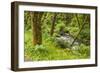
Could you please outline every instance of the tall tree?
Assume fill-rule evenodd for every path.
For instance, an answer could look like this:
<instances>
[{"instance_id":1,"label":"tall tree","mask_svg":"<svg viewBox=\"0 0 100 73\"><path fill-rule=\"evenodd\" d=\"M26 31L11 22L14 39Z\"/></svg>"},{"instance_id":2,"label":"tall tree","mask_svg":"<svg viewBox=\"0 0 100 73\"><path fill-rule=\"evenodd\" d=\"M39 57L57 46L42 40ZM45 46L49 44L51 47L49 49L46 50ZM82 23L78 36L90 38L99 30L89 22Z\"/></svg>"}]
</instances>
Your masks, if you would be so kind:
<instances>
[{"instance_id":1,"label":"tall tree","mask_svg":"<svg viewBox=\"0 0 100 73\"><path fill-rule=\"evenodd\" d=\"M79 21L78 14L75 14L76 19L79 27L80 29L80 25L81 25Z\"/></svg>"},{"instance_id":2,"label":"tall tree","mask_svg":"<svg viewBox=\"0 0 100 73\"><path fill-rule=\"evenodd\" d=\"M57 12L56 14L55 12L52 18L52 23L50 35L52 36L54 32L55 24L57 16Z\"/></svg>"},{"instance_id":3,"label":"tall tree","mask_svg":"<svg viewBox=\"0 0 100 73\"><path fill-rule=\"evenodd\" d=\"M38 45L42 44L42 33L41 24L42 24L41 20L43 13L44 12L30 12L31 16L32 27L33 37L33 45L40 44Z\"/></svg>"}]
</instances>

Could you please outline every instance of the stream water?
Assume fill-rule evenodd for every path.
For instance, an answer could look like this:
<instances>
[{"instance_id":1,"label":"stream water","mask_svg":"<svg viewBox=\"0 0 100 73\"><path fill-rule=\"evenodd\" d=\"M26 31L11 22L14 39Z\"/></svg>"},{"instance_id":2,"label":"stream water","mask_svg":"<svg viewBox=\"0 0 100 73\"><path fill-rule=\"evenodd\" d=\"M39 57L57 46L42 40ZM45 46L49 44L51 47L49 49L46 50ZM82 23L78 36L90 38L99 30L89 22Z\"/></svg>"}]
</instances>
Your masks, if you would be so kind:
<instances>
[{"instance_id":1,"label":"stream water","mask_svg":"<svg viewBox=\"0 0 100 73\"><path fill-rule=\"evenodd\" d=\"M70 35L69 34L65 35L59 36L55 38L56 43L62 48L70 48L70 49L74 48L75 49L74 47L79 46L79 42L76 40L72 46L71 45L74 40L74 38Z\"/></svg>"}]
</instances>

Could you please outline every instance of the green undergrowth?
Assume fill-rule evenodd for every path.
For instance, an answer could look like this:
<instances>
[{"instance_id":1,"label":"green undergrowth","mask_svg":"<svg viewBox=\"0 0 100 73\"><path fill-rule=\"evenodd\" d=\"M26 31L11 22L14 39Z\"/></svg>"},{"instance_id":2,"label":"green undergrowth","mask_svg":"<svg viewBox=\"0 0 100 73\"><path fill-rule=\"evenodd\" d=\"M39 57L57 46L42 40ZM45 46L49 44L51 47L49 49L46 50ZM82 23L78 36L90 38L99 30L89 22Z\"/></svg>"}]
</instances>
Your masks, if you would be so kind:
<instances>
[{"instance_id":1,"label":"green undergrowth","mask_svg":"<svg viewBox=\"0 0 100 73\"><path fill-rule=\"evenodd\" d=\"M90 51L89 47L83 44L82 44L78 47L81 49L74 50L70 48L60 48L59 45L58 47L54 41L54 37L50 37L50 36L45 34L41 37L43 37L42 40L43 40L41 45L37 45L33 46L32 42L32 38L31 35L32 35L31 31L27 31L26 33L25 31L25 35L24 40L25 38L24 45L24 49L25 47L24 51L24 55L25 61L34 61L49 60L63 60L78 59L86 59L90 57Z\"/></svg>"}]
</instances>

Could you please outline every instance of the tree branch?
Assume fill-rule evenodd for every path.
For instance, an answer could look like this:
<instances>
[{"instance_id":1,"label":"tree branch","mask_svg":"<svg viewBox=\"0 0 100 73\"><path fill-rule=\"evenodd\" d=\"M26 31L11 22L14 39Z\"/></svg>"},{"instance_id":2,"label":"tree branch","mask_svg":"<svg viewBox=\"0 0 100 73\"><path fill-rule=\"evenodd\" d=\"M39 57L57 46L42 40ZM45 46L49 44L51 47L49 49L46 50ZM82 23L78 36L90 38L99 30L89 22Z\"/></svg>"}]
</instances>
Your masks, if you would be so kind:
<instances>
[{"instance_id":1,"label":"tree branch","mask_svg":"<svg viewBox=\"0 0 100 73\"><path fill-rule=\"evenodd\" d=\"M87 19L87 16L86 16L82 25L80 29L80 30L75 38L70 46L73 46L74 42L78 39L77 38L82 30L84 26Z\"/></svg>"}]
</instances>

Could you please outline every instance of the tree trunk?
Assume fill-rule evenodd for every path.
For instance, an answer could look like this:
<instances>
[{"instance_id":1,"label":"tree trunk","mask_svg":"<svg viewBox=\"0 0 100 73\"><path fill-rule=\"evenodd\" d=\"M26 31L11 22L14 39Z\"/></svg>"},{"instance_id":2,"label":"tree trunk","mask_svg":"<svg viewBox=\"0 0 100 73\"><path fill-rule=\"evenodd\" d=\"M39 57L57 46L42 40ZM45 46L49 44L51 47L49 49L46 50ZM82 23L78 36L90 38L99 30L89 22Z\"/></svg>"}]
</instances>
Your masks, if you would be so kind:
<instances>
[{"instance_id":1,"label":"tree trunk","mask_svg":"<svg viewBox=\"0 0 100 73\"><path fill-rule=\"evenodd\" d=\"M74 39L71 45L72 47L74 43L77 39L80 33L84 27L85 24L87 19L87 16L86 16L83 22L83 24L82 24L80 29L77 35Z\"/></svg>"},{"instance_id":2,"label":"tree trunk","mask_svg":"<svg viewBox=\"0 0 100 73\"><path fill-rule=\"evenodd\" d=\"M56 20L57 16L57 14L55 13L52 19L52 23L50 35L53 36L55 25Z\"/></svg>"},{"instance_id":3,"label":"tree trunk","mask_svg":"<svg viewBox=\"0 0 100 73\"><path fill-rule=\"evenodd\" d=\"M40 44L38 45L42 44L42 36L41 23L42 12L31 12L31 14L32 20L31 18L32 22L32 27L33 41L33 45L35 45Z\"/></svg>"},{"instance_id":4,"label":"tree trunk","mask_svg":"<svg viewBox=\"0 0 100 73\"><path fill-rule=\"evenodd\" d=\"M75 14L76 19L79 27L80 29L80 23L78 18L78 14Z\"/></svg>"}]
</instances>

